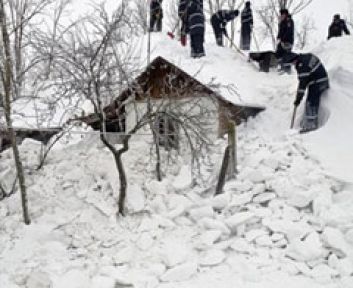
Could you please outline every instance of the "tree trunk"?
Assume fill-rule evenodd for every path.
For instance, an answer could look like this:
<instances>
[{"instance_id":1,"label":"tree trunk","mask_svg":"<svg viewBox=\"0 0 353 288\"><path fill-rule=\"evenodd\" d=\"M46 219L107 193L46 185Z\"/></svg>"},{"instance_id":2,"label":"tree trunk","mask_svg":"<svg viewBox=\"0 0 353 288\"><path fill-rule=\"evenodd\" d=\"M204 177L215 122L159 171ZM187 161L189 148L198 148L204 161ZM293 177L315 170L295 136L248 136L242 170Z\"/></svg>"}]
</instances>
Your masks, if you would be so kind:
<instances>
[{"instance_id":1,"label":"tree trunk","mask_svg":"<svg viewBox=\"0 0 353 288\"><path fill-rule=\"evenodd\" d=\"M124 136L124 138L122 142L123 146L121 149L117 150L106 138L103 132L103 129L100 129L101 135L100 133L100 138L103 143L109 150L113 155L118 172L120 184L119 190L118 205L118 213L125 217L125 203L127 188L128 187L127 178L124 166L122 159L122 155L129 150L129 141L131 137L130 135ZM101 127L103 127L103 122L101 122ZM102 119L104 118L100 117L102 121Z\"/></svg>"},{"instance_id":2,"label":"tree trunk","mask_svg":"<svg viewBox=\"0 0 353 288\"><path fill-rule=\"evenodd\" d=\"M120 189L118 201L118 212L123 216L125 216L125 203L127 188L127 179L125 169L121 158L124 152L120 152L122 153L118 153L115 155L115 160L119 175L120 185Z\"/></svg>"},{"instance_id":3,"label":"tree trunk","mask_svg":"<svg viewBox=\"0 0 353 288\"><path fill-rule=\"evenodd\" d=\"M24 223L29 226L30 220L28 210L28 202L25 181L24 173L22 163L20 157L16 139L16 135L14 130L12 126L11 113L11 104L12 82L12 65L10 49L10 39L7 31L6 20L6 16L4 8L4 4L3 0L0 0L0 22L2 33L2 44L4 51L4 74L3 81L4 95L5 113L5 117L8 131L10 136L17 174L19 180L19 184L21 193L21 197L23 214Z\"/></svg>"}]
</instances>

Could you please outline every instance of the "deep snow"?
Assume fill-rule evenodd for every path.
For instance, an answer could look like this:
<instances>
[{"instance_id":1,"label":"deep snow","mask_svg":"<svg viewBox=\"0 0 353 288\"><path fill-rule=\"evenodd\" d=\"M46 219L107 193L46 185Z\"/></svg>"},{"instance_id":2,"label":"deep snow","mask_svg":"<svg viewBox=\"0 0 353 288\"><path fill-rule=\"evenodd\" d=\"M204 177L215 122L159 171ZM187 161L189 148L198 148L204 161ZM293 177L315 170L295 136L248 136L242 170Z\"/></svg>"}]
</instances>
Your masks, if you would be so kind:
<instances>
[{"instance_id":1,"label":"deep snow","mask_svg":"<svg viewBox=\"0 0 353 288\"><path fill-rule=\"evenodd\" d=\"M214 77L223 84L235 84L240 97L221 89L220 93L235 103L254 103L267 106L267 110L239 127L239 174L237 179L228 182L222 195L214 197L200 187L192 187L188 171L187 155L179 159L164 181L159 183L152 179L153 159L146 155L146 141L135 141L125 158L129 179L128 217L115 218L118 181L112 157L92 136L59 145L49 156L47 165L39 172L31 171L27 178L32 225L27 227L20 224L21 218L19 194L0 202L0 287L109 288L126 286L145 287L243 287L247 288L264 287L353 287L353 214L350 208L353 204L353 190L325 167L331 165L342 168L341 175L349 167L347 162L336 162L337 151L325 144L328 139L343 137L345 144L351 143L353 134L337 132L349 128L349 116L341 113L351 106L349 75L351 67L343 59L353 56L350 50L352 39L340 39L321 46L317 52L330 70L332 88L327 101L330 117L323 128L312 134L302 136L288 129L296 86L296 75L260 74L234 51L207 43L207 57L196 61L188 58L189 51L165 36L153 35L153 55L162 55L192 74L199 72L196 77L206 83ZM28 139L20 146L26 168L33 167L38 155L39 144ZM209 185L214 183L225 142L221 139L215 145L208 170ZM1 154L0 176L7 184L14 174L10 150ZM351 146L343 146L342 159ZM342 50L337 57L337 51L341 45L348 48Z\"/></svg>"}]
</instances>

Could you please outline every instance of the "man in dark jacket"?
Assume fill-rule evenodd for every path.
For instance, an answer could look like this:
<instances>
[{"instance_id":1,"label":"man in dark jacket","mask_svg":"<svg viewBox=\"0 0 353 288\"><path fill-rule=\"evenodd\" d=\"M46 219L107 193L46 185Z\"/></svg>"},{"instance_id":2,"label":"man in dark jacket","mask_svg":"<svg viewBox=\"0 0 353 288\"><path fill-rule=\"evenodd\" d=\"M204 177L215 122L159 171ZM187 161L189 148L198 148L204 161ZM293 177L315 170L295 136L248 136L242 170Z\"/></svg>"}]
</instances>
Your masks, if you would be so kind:
<instances>
[{"instance_id":1,"label":"man in dark jacket","mask_svg":"<svg viewBox=\"0 0 353 288\"><path fill-rule=\"evenodd\" d=\"M203 0L189 0L189 3L187 7L187 32L190 33L191 51L191 57L195 58L199 58L205 56L204 46L205 24L205 17L203 11Z\"/></svg>"},{"instance_id":2,"label":"man in dark jacket","mask_svg":"<svg viewBox=\"0 0 353 288\"><path fill-rule=\"evenodd\" d=\"M245 3L245 7L242 11L241 14L241 34L240 49L245 50L250 50L251 42L251 37L253 26L253 17L250 0Z\"/></svg>"},{"instance_id":3,"label":"man in dark jacket","mask_svg":"<svg viewBox=\"0 0 353 288\"><path fill-rule=\"evenodd\" d=\"M227 23L233 20L239 15L239 11L237 10L219 10L219 11L213 14L211 18L211 22L216 40L217 45L219 46L223 46L223 33L228 39L228 34L226 28Z\"/></svg>"},{"instance_id":4,"label":"man in dark jacket","mask_svg":"<svg viewBox=\"0 0 353 288\"><path fill-rule=\"evenodd\" d=\"M186 20L187 12L188 0L180 0L179 2L178 11L178 15L181 23L180 36L181 43L184 47L186 45L187 33L187 18Z\"/></svg>"},{"instance_id":5,"label":"man in dark jacket","mask_svg":"<svg viewBox=\"0 0 353 288\"><path fill-rule=\"evenodd\" d=\"M290 73L291 67L286 63L282 61L286 54L291 52L294 42L294 23L291 16L288 11L287 9L281 9L280 14L280 19L277 39L278 43L276 52L276 56L278 60L281 65L281 69L282 71Z\"/></svg>"},{"instance_id":6,"label":"man in dark jacket","mask_svg":"<svg viewBox=\"0 0 353 288\"><path fill-rule=\"evenodd\" d=\"M347 27L346 22L342 19L341 19L339 14L335 14L337 15L334 15L333 21L329 27L328 38L329 39L333 37L341 37L343 33L343 31L346 35L350 35L350 32Z\"/></svg>"},{"instance_id":7,"label":"man in dark jacket","mask_svg":"<svg viewBox=\"0 0 353 288\"><path fill-rule=\"evenodd\" d=\"M163 16L162 1L164 0L151 0L150 5L150 31L152 32L156 30L158 32L162 31L162 20Z\"/></svg>"},{"instance_id":8,"label":"man in dark jacket","mask_svg":"<svg viewBox=\"0 0 353 288\"><path fill-rule=\"evenodd\" d=\"M306 132L314 130L318 128L318 116L321 94L329 88L329 81L327 72L319 58L312 54L311 53L303 54L288 53L285 58L286 63L294 64L298 74L299 85L298 86L296 98L294 104L297 108L301 102L305 94L305 91L308 90L305 111L305 115L303 120L301 123L301 132Z\"/></svg>"}]
</instances>

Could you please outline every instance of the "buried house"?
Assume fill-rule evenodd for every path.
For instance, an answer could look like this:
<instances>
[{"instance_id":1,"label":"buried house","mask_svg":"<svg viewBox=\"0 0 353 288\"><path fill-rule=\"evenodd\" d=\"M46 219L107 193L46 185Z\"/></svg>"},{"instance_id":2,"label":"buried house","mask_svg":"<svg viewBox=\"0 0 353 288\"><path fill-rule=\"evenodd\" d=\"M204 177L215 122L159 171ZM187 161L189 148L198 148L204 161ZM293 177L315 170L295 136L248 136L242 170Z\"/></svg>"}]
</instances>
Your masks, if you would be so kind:
<instances>
[{"instance_id":1,"label":"buried house","mask_svg":"<svg viewBox=\"0 0 353 288\"><path fill-rule=\"evenodd\" d=\"M162 57L157 57L148 66L113 102L104 108L105 125L104 130L107 132L112 132L129 133L138 123L146 115L147 109L156 115L153 120L160 137L168 137L167 142L173 146L177 141L176 136L183 130L180 126L186 125L190 127L195 124L211 139L223 136L227 130L229 120L233 120L238 124L250 117L255 115L265 109L258 106L238 105L231 102L222 97L219 93L210 88L213 84L207 85L202 83L195 78ZM80 119L81 120L96 130L100 129L101 124L96 114L92 114ZM148 130L149 125L145 125L144 129Z\"/></svg>"}]
</instances>

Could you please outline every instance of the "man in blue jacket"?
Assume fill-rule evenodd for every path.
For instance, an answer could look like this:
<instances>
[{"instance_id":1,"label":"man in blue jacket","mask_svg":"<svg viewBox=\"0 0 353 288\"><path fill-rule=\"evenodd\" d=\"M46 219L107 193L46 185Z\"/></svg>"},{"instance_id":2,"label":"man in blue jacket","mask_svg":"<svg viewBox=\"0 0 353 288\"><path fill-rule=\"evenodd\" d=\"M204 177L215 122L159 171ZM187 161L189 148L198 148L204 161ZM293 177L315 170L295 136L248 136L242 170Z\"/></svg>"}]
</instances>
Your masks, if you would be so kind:
<instances>
[{"instance_id":1,"label":"man in blue jacket","mask_svg":"<svg viewBox=\"0 0 353 288\"><path fill-rule=\"evenodd\" d=\"M339 14L335 14L337 15L334 15L333 21L330 26L329 28L328 39L332 38L333 37L340 37L343 35L343 31L346 35L350 35L350 32L347 27L346 22L342 19L341 19Z\"/></svg>"},{"instance_id":2,"label":"man in blue jacket","mask_svg":"<svg viewBox=\"0 0 353 288\"><path fill-rule=\"evenodd\" d=\"M285 58L286 63L290 64L294 64L298 74L299 85L298 86L296 98L294 102L295 107L299 106L305 94L305 91L308 90L307 95L305 111L305 116L301 124L301 132L306 132L314 130L318 128L318 116L321 94L329 88L329 80L327 72L325 68L318 57L310 53L302 54L288 53Z\"/></svg>"},{"instance_id":3,"label":"man in blue jacket","mask_svg":"<svg viewBox=\"0 0 353 288\"><path fill-rule=\"evenodd\" d=\"M162 20L163 16L162 1L164 0L151 0L150 5L150 30L151 32L155 31L159 32L162 31Z\"/></svg>"},{"instance_id":4,"label":"man in blue jacket","mask_svg":"<svg viewBox=\"0 0 353 288\"><path fill-rule=\"evenodd\" d=\"M282 71L290 73L290 65L286 64L283 60L287 53L290 53L293 47L294 41L294 23L292 18L287 9L281 9L280 14L280 19L278 32L277 39L278 43L276 52L276 56L281 66Z\"/></svg>"},{"instance_id":5,"label":"man in blue jacket","mask_svg":"<svg viewBox=\"0 0 353 288\"><path fill-rule=\"evenodd\" d=\"M223 33L228 39L228 34L226 28L227 23L233 20L239 15L239 11L237 10L219 10L219 11L213 14L211 18L211 22L216 40L217 45L219 46L223 46Z\"/></svg>"},{"instance_id":6,"label":"man in blue jacket","mask_svg":"<svg viewBox=\"0 0 353 288\"><path fill-rule=\"evenodd\" d=\"M240 49L245 50L250 50L251 42L251 37L253 26L253 17L250 0L245 3L245 7L242 11L241 14L241 34Z\"/></svg>"},{"instance_id":7,"label":"man in blue jacket","mask_svg":"<svg viewBox=\"0 0 353 288\"><path fill-rule=\"evenodd\" d=\"M203 11L203 0L190 0L187 9L187 32L190 33L191 57L195 58L199 58L205 56L204 44L205 26L205 17Z\"/></svg>"}]
</instances>

